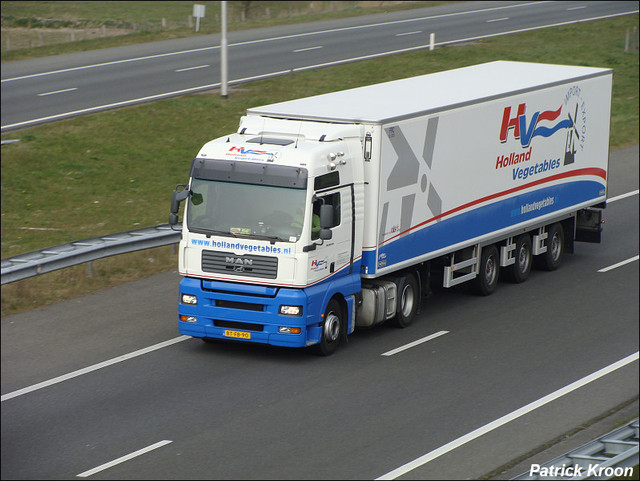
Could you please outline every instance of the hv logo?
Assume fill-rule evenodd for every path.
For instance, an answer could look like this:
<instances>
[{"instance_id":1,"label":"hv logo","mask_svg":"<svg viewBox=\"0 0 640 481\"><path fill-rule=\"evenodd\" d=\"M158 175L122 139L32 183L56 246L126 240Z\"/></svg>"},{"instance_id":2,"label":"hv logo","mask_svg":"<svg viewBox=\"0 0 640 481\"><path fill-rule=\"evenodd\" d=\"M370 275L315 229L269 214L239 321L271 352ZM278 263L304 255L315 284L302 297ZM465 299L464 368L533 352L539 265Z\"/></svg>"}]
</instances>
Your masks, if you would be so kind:
<instances>
[{"instance_id":1,"label":"hv logo","mask_svg":"<svg viewBox=\"0 0 640 481\"><path fill-rule=\"evenodd\" d=\"M526 103L522 103L518 105L516 115L512 117L511 110L511 106L505 107L500 132L500 141L503 143L507 141L508 133L512 130L515 139L519 139L522 147L528 148L532 140L535 136L549 137L562 129L568 129L574 126L574 122L569 115L566 119L557 120L561 116L562 106L555 110L538 111L532 114L531 118L527 122L526 109Z\"/></svg>"},{"instance_id":2,"label":"hv logo","mask_svg":"<svg viewBox=\"0 0 640 481\"><path fill-rule=\"evenodd\" d=\"M548 138L560 131L564 131L566 135L564 166L573 163L577 152L584 150L587 133L587 112L586 103L583 99L580 87L574 86L567 91L563 102L557 109L533 112L528 118L526 103L520 103L512 114L512 105L504 108L502 120L500 127L499 138L500 142L505 143L508 139L510 131L515 139L519 140L522 148L528 148L535 137Z\"/></svg>"}]
</instances>

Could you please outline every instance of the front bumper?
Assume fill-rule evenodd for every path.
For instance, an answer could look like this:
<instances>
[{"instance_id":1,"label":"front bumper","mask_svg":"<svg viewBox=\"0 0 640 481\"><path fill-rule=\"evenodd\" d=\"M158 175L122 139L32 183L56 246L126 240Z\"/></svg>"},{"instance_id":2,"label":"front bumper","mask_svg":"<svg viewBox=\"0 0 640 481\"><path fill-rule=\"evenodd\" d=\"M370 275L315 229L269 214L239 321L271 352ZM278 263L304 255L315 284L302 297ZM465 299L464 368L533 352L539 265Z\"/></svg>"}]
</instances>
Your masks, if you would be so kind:
<instances>
[{"instance_id":1,"label":"front bumper","mask_svg":"<svg viewBox=\"0 0 640 481\"><path fill-rule=\"evenodd\" d=\"M187 277L180 282L180 293L194 295L199 299L197 306L178 303L179 333L193 337L223 339L291 347L304 347L319 342L321 332L319 315L311 315L309 301L304 291L297 289L205 280ZM302 306L302 315L298 316L283 315L279 313L280 305ZM299 328L301 332L294 334L280 332L280 328ZM192 322L188 322L181 319L185 316L196 319Z\"/></svg>"}]
</instances>

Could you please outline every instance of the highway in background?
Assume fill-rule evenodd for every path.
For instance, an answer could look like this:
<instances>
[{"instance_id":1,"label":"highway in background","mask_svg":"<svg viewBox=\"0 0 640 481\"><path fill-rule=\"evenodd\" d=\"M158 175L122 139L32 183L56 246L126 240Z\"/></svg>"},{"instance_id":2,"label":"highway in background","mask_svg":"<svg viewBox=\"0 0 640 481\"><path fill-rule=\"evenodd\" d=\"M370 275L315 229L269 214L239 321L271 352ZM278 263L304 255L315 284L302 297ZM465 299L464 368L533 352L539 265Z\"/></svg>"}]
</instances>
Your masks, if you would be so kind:
<instances>
[{"instance_id":1,"label":"highway in background","mask_svg":"<svg viewBox=\"0 0 640 481\"><path fill-rule=\"evenodd\" d=\"M476 479L638 396L639 283L638 260L638 148L612 152L609 171L609 197L602 245L578 243L556 272L534 271L524 284L501 283L492 297L474 297L463 287L439 291L422 302L422 311L407 330L385 326L356 331L334 356L323 358L301 350L231 343L207 344L177 333L178 273L170 272L22 314L2 318L1 356L2 362L1 478L8 479L372 479L380 477L407 479Z\"/></svg>"},{"instance_id":2,"label":"highway in background","mask_svg":"<svg viewBox=\"0 0 640 481\"><path fill-rule=\"evenodd\" d=\"M435 34L435 46L584 21L606 18L638 12L638 3L625 1L545 2L457 2L435 7L262 29L229 32L229 84L234 85L255 79L429 47L431 33ZM220 35L204 35L177 40L158 42L29 60L2 63L1 103L2 132L40 123L162 98L219 88L220 78Z\"/></svg>"}]
</instances>

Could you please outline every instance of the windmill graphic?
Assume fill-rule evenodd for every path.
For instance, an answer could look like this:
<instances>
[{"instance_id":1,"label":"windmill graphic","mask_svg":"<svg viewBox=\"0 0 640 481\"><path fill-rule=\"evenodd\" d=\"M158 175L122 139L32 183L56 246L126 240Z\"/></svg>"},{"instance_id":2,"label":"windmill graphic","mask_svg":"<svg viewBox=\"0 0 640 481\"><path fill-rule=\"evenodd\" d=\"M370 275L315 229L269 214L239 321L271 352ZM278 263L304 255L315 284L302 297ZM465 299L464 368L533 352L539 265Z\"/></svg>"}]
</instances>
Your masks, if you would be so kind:
<instances>
[{"instance_id":1,"label":"windmill graphic","mask_svg":"<svg viewBox=\"0 0 640 481\"><path fill-rule=\"evenodd\" d=\"M577 118L578 103L577 102L573 119L568 112L568 116L572 126L568 130L566 144L565 148L564 165L574 163L575 159L575 155L577 151L575 147L576 141L580 139L576 125L575 118Z\"/></svg>"}]
</instances>

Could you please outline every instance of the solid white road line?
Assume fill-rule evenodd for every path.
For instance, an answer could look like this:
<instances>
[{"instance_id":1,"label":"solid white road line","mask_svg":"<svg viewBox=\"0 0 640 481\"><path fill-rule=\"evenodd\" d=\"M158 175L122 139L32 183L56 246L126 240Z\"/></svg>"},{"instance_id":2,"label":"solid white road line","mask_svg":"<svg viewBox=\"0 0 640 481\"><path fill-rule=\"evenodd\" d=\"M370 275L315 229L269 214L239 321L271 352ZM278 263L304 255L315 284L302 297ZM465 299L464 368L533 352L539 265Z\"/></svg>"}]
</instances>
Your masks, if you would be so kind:
<instances>
[{"instance_id":1,"label":"solid white road line","mask_svg":"<svg viewBox=\"0 0 640 481\"><path fill-rule=\"evenodd\" d=\"M522 407L455 440L448 443L418 458L375 479L382 480L387 480L394 479L407 473L437 458L506 424L588 384L633 362L638 360L639 356L639 352L634 353L608 366L578 380L533 402Z\"/></svg>"}]
</instances>

